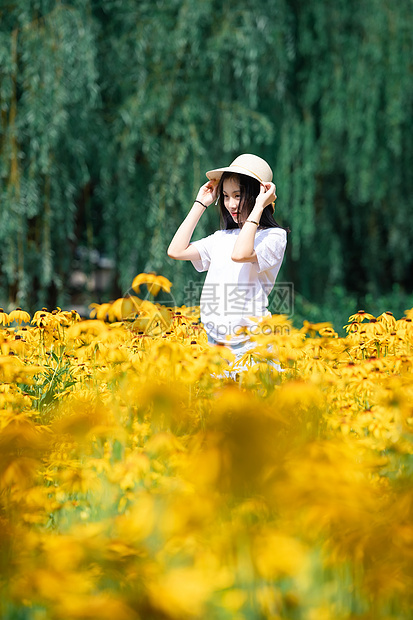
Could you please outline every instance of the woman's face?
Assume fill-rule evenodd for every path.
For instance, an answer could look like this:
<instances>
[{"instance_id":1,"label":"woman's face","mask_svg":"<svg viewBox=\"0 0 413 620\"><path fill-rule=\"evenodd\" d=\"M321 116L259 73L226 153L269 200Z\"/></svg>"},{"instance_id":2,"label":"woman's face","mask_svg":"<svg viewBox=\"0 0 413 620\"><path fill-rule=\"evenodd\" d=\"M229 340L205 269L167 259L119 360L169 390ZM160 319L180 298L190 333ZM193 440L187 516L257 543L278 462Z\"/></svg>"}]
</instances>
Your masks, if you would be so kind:
<instances>
[{"instance_id":1,"label":"woman's face","mask_svg":"<svg viewBox=\"0 0 413 620\"><path fill-rule=\"evenodd\" d=\"M241 198L240 186L238 180L233 177L224 180L223 185L224 205L230 214L234 221L234 222L239 223L238 219L240 198Z\"/></svg>"}]
</instances>

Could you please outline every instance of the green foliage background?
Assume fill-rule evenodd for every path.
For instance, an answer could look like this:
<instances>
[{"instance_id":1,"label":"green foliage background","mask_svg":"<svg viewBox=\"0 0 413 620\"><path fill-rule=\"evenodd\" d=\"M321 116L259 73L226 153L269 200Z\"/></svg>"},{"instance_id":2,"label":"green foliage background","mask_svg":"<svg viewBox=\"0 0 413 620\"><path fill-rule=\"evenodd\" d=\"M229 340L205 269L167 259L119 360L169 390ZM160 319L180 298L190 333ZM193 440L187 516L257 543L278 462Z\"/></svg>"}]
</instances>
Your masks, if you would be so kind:
<instances>
[{"instance_id":1,"label":"green foliage background","mask_svg":"<svg viewBox=\"0 0 413 620\"><path fill-rule=\"evenodd\" d=\"M184 303L183 285L200 278L191 265L173 261L166 256L167 245L190 206L208 168L226 165L241 152L253 152L267 159L274 169L277 188L277 221L291 228L288 251L279 279L295 283L298 311L318 317L314 308L324 308L324 321L339 303L374 301L381 295L406 308L412 287L413 83L413 8L411 0L269 0L258 3L253 0L67 0L1 0L0 19L0 302L5 306L69 305L71 292L68 283L79 247L90 250L81 268L92 270L92 249L114 259L116 267L108 299L123 293L140 271L156 271L173 280L176 303ZM200 222L197 238L218 228L218 214L210 208Z\"/></svg>"}]
</instances>

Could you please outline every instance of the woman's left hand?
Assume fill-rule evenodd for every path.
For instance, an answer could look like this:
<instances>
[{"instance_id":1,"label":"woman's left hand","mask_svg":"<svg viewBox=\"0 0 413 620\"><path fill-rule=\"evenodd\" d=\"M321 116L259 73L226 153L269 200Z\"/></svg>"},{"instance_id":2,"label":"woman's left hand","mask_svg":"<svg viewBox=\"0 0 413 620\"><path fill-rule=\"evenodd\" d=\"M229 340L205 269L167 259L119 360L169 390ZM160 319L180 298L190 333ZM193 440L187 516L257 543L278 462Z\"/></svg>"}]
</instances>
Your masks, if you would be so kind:
<instances>
[{"instance_id":1,"label":"woman's left hand","mask_svg":"<svg viewBox=\"0 0 413 620\"><path fill-rule=\"evenodd\" d=\"M260 205L263 209L270 204L275 201L277 197L276 194L276 186L271 182L267 182L265 183L261 183L260 188L260 193L256 199L256 205Z\"/></svg>"}]
</instances>

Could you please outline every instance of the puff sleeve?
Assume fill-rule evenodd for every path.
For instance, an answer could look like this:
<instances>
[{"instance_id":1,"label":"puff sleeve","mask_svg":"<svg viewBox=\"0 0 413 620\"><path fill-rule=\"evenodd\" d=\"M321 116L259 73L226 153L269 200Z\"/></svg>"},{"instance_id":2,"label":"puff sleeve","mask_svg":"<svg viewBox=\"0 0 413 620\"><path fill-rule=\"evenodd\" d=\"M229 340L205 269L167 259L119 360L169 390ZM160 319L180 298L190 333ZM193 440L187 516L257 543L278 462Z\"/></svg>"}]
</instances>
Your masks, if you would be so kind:
<instances>
[{"instance_id":1,"label":"puff sleeve","mask_svg":"<svg viewBox=\"0 0 413 620\"><path fill-rule=\"evenodd\" d=\"M263 238L258 240L254 248L257 256L258 266L258 273L260 273L281 265L286 247L287 241L287 236L285 230L281 228L275 228L266 230L267 234Z\"/></svg>"}]
</instances>

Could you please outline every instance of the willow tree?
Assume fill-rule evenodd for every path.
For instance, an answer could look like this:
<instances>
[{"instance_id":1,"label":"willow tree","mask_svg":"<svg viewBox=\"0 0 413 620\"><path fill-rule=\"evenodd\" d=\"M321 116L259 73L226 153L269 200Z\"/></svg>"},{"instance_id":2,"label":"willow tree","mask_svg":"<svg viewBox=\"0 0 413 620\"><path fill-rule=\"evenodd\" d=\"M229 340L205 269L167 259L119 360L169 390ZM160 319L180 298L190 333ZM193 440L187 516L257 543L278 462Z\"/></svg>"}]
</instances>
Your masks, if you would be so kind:
<instances>
[{"instance_id":1,"label":"willow tree","mask_svg":"<svg viewBox=\"0 0 413 620\"><path fill-rule=\"evenodd\" d=\"M117 243L117 261L122 277L122 286L128 285L138 262L140 269L161 272L173 279L178 301L183 302L182 286L190 278L197 279L192 267L166 259L166 248L176 228L191 205L200 184L206 181L205 170L227 162L241 151L265 153L273 160L278 142L276 127L281 114L281 104L288 67L288 54L285 44L290 12L284 3L274 2L257 9L254 2L179 1L157 2L155 14L153 2L123 2L122 13L109 2L101 6L102 40L100 61L107 69L102 84L102 98L113 129L114 139L109 150L102 154L102 183L100 195L110 229L118 231L111 243ZM197 234L210 233L218 223L218 214L210 210L200 223ZM129 77L120 83L118 76L122 70ZM271 72L267 71L269 54L272 59ZM279 51L276 57L270 52L276 47Z\"/></svg>"},{"instance_id":2,"label":"willow tree","mask_svg":"<svg viewBox=\"0 0 413 620\"><path fill-rule=\"evenodd\" d=\"M273 166L277 185L277 219L292 229L287 258L281 277L293 281L296 290L319 302L337 285L358 292L390 290L393 281L411 287L413 230L411 222L413 53L411 0L316 1L272 0L258 4L252 0L160 0L156 2L129 0L72 0L63 4L54 0L11 0L0 11L0 61L1 135L0 150L1 202L0 247L3 302L64 301L75 248L79 241L116 259L116 294L126 289L137 271L158 271L174 280L177 301L182 304L184 282L198 277L189 265L173 262L164 254L169 240L191 204L206 169L225 164L241 152L252 152L267 158ZM200 223L198 235L213 232L219 216L210 209Z\"/></svg>"},{"instance_id":3,"label":"willow tree","mask_svg":"<svg viewBox=\"0 0 413 620\"><path fill-rule=\"evenodd\" d=\"M82 2L65 5L55 2L19 2L2 3L0 29L1 80L0 85L1 116L0 161L1 191L1 271L3 293L14 303L45 302L48 295L60 301L64 299L65 282L70 268L70 244L75 243L74 230L79 194L90 180L90 162L93 156L95 112L99 104L99 88L97 80L95 28Z\"/></svg>"},{"instance_id":4,"label":"willow tree","mask_svg":"<svg viewBox=\"0 0 413 620\"><path fill-rule=\"evenodd\" d=\"M349 290L382 292L398 282L411 289L413 228L411 216L412 211L413 121L413 16L411 0L395 3L390 0L337 0L337 2L294 2L296 55L295 63L290 75L290 96L282 124L282 145L278 155L280 179L289 179L285 187L287 201L292 209L292 227L299 235L294 237L293 254L300 286L310 295L320 297L323 289L340 282Z\"/></svg>"}]
</instances>

